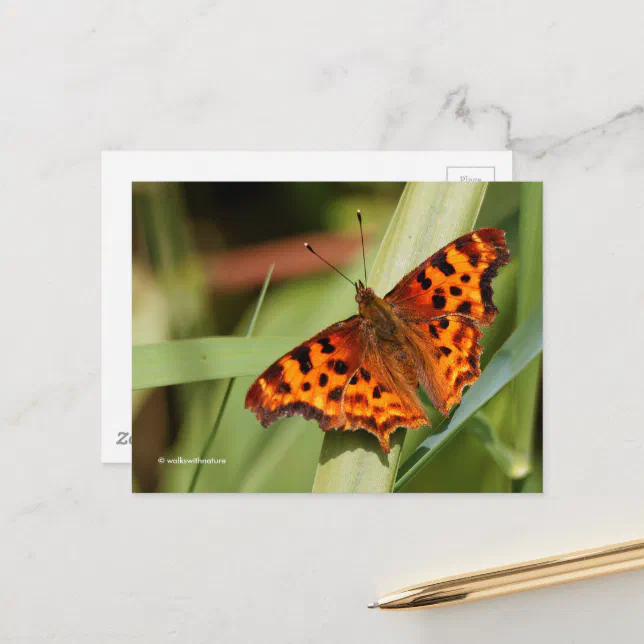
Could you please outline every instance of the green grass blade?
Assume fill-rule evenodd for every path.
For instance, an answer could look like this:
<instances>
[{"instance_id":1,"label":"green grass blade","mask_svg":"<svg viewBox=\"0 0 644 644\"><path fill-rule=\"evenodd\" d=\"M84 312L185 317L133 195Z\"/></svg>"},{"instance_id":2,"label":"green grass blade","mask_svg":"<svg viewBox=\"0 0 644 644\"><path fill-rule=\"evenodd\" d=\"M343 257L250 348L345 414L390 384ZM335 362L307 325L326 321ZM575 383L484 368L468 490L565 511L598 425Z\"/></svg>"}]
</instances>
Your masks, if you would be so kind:
<instances>
[{"instance_id":1,"label":"green grass blade","mask_svg":"<svg viewBox=\"0 0 644 644\"><path fill-rule=\"evenodd\" d=\"M469 390L444 431L429 436L405 463L395 487L396 492L402 490L436 455L457 433L463 426L466 421L541 354L542 348L542 307L540 303L519 326L492 359L481 376Z\"/></svg>"},{"instance_id":2,"label":"green grass blade","mask_svg":"<svg viewBox=\"0 0 644 644\"><path fill-rule=\"evenodd\" d=\"M530 462L527 455L512 449L501 440L488 419L482 412L477 412L467 422L464 429L479 440L505 475L509 478L514 480L526 477L530 469Z\"/></svg>"},{"instance_id":3,"label":"green grass blade","mask_svg":"<svg viewBox=\"0 0 644 644\"><path fill-rule=\"evenodd\" d=\"M132 343L155 343L168 341L170 337L170 331L168 321L168 303L166 294L152 274L140 262L134 261L132 267ZM152 389L141 389L132 394L132 422L134 423L139 413L153 392Z\"/></svg>"},{"instance_id":4,"label":"green grass blade","mask_svg":"<svg viewBox=\"0 0 644 644\"><path fill-rule=\"evenodd\" d=\"M391 289L406 273L449 242L474 228L487 187L487 183L410 183L406 187L390 223L369 276L369 285L381 296ZM404 439L404 431L398 430L391 438L391 453L383 454L375 438L365 432L330 432L325 435L313 489L314 492L390 492L393 488Z\"/></svg>"},{"instance_id":5,"label":"green grass blade","mask_svg":"<svg viewBox=\"0 0 644 644\"><path fill-rule=\"evenodd\" d=\"M522 182L520 189L519 251L521 260L519 266L517 304L517 324L523 322L537 303L542 302L543 282L543 218L542 214L543 196L543 183ZM541 359L537 359L515 381L515 414L516 430L513 434L514 447L529 456L533 448L533 440L541 374Z\"/></svg>"},{"instance_id":6,"label":"green grass blade","mask_svg":"<svg viewBox=\"0 0 644 644\"><path fill-rule=\"evenodd\" d=\"M299 342L302 338L249 338L225 336L164 342L157 344L141 345L133 347L133 358L132 389L135 390L257 374Z\"/></svg>"},{"instance_id":7,"label":"green grass blade","mask_svg":"<svg viewBox=\"0 0 644 644\"><path fill-rule=\"evenodd\" d=\"M538 461L532 464L532 471L524 480L520 482L519 491L522 493L543 493L543 465L541 455L536 455L534 460Z\"/></svg>"},{"instance_id":8,"label":"green grass blade","mask_svg":"<svg viewBox=\"0 0 644 644\"><path fill-rule=\"evenodd\" d=\"M259 312L263 304L270 280L275 267L274 263L270 265L270 266L259 296L257 304L247 330L246 338L250 338L252 335L258 318Z\"/></svg>"},{"instance_id":9,"label":"green grass blade","mask_svg":"<svg viewBox=\"0 0 644 644\"><path fill-rule=\"evenodd\" d=\"M200 457L200 462L198 462L189 486L188 492L194 492L200 474L202 470L202 465L201 460L205 459L210 448L214 440L235 380L234 377L229 380L224 396L211 432L202 450ZM247 331L246 337L250 337L254 329L260 309L263 303L275 265L273 263L270 267L266 277L252 318Z\"/></svg>"}]
</instances>

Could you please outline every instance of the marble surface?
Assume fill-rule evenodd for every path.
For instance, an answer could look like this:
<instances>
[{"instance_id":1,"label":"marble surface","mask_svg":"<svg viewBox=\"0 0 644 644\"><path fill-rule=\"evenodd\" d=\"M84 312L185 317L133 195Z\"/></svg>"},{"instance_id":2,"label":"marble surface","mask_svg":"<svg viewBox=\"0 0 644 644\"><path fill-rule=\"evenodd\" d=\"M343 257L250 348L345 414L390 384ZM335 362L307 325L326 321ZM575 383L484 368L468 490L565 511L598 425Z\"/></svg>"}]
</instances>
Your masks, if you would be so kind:
<instances>
[{"instance_id":1,"label":"marble surface","mask_svg":"<svg viewBox=\"0 0 644 644\"><path fill-rule=\"evenodd\" d=\"M246 2L191 0L180 3L92 1L59 3L5 2L0 6L3 96L0 104L3 330L0 460L1 605L0 642L213 642L439 641L444 642L640 641L644 593L644 571L459 607L394 615L365 609L374 596L421 579L644 536L644 493L641 377L644 288L640 263L644 233L644 90L641 81L642 3L481 2ZM328 497L214 496L196 498L131 495L128 468L100 465L100 151L107 149L288 149L499 149L514 151L515 179L545 181L546 312L545 363L546 496L529 498L465 496Z\"/></svg>"}]
</instances>

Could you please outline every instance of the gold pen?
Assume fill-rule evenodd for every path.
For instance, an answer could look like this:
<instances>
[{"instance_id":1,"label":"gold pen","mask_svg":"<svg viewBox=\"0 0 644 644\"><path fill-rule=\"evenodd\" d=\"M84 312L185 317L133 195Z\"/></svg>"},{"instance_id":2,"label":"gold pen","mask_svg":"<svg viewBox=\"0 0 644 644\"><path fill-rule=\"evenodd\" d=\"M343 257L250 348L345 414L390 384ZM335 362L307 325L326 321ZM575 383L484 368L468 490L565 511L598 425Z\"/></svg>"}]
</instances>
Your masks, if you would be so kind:
<instances>
[{"instance_id":1,"label":"gold pen","mask_svg":"<svg viewBox=\"0 0 644 644\"><path fill-rule=\"evenodd\" d=\"M400 610L456 604L600 576L644 567L644 539L638 540L520 563L441 579L410 587L388 594L367 607L388 610Z\"/></svg>"}]
</instances>

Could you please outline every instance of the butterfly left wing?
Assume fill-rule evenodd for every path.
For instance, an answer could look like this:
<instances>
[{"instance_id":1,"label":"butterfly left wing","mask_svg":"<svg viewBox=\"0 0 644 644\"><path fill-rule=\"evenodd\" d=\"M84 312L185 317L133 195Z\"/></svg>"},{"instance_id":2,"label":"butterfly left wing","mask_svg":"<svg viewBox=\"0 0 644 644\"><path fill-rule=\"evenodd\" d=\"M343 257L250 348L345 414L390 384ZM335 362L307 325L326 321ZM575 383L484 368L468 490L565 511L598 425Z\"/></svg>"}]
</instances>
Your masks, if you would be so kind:
<instances>
[{"instance_id":1,"label":"butterfly left wing","mask_svg":"<svg viewBox=\"0 0 644 644\"><path fill-rule=\"evenodd\" d=\"M357 315L322 331L283 356L261 374L248 390L245 407L250 408L265 427L280 418L296 415L317 420L323 430L352 430L363 429L375 435L384 451L389 452L389 437L399 426L418 427L429 423L426 413L416 396L418 381L414 370L405 369L406 361L382 352L369 329L363 328L364 321Z\"/></svg>"},{"instance_id":2,"label":"butterfly left wing","mask_svg":"<svg viewBox=\"0 0 644 644\"><path fill-rule=\"evenodd\" d=\"M353 316L325 329L280 358L260 375L250 387L246 396L245 407L250 408L265 428L279 418L297 415L316 420L324 430L342 428L346 422L341 403L344 393L350 379L361 363L364 353L362 329L359 316Z\"/></svg>"}]
</instances>

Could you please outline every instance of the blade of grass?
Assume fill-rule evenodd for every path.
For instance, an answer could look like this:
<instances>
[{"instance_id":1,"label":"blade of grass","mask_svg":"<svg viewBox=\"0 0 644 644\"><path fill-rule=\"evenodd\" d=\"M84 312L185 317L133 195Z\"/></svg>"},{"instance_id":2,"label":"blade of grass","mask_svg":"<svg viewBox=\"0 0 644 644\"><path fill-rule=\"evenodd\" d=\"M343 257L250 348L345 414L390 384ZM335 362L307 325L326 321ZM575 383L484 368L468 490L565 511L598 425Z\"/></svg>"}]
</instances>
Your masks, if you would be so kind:
<instances>
[{"instance_id":1,"label":"blade of grass","mask_svg":"<svg viewBox=\"0 0 644 644\"><path fill-rule=\"evenodd\" d=\"M448 493L452 494L483 493L511 493L511 480L503 473L482 443L468 431L461 431L450 443L432 462L430 466L423 469L405 488L404 493Z\"/></svg>"},{"instance_id":2,"label":"blade of grass","mask_svg":"<svg viewBox=\"0 0 644 644\"><path fill-rule=\"evenodd\" d=\"M194 492L195 490L199 475L202 469L202 462L205 458L213 442L226 406L235 379L233 376L229 381L212 430L203 448L189 487L188 492ZM270 267L265 280L252 318L247 331L246 337L250 337L254 329L260 309L262 305L275 265L273 263Z\"/></svg>"},{"instance_id":3,"label":"blade of grass","mask_svg":"<svg viewBox=\"0 0 644 644\"><path fill-rule=\"evenodd\" d=\"M542 308L540 304L514 332L492 359L481 376L468 391L445 430L429 436L404 464L401 474L395 485L395 491L400 491L416 476L457 433L468 419L507 384L526 368L542 351Z\"/></svg>"},{"instance_id":4,"label":"blade of grass","mask_svg":"<svg viewBox=\"0 0 644 644\"><path fill-rule=\"evenodd\" d=\"M533 462L532 471L526 478L519 482L519 491L522 493L542 493L543 489L543 465L541 461L541 455L536 455L535 457L536 463Z\"/></svg>"},{"instance_id":5,"label":"blade of grass","mask_svg":"<svg viewBox=\"0 0 644 644\"><path fill-rule=\"evenodd\" d=\"M133 347L133 364L132 389L135 390L256 374L260 372L269 364L297 344L302 338L253 338L225 336L172 341L156 344L141 345Z\"/></svg>"},{"instance_id":6,"label":"blade of grass","mask_svg":"<svg viewBox=\"0 0 644 644\"><path fill-rule=\"evenodd\" d=\"M132 343L155 342L162 342L169 340L168 304L165 292L158 284L153 275L142 263L135 260L132 265ZM149 389L142 389L132 394L132 422L136 420L139 412L147 401L153 390Z\"/></svg>"},{"instance_id":7,"label":"blade of grass","mask_svg":"<svg viewBox=\"0 0 644 644\"><path fill-rule=\"evenodd\" d=\"M477 412L468 420L464 429L480 441L506 476L512 479L522 479L529 473L530 467L530 463L526 454L517 451L508 446L501 440L492 426L488 418L481 412Z\"/></svg>"},{"instance_id":8,"label":"blade of grass","mask_svg":"<svg viewBox=\"0 0 644 644\"><path fill-rule=\"evenodd\" d=\"M405 189L387 230L369 277L369 286L382 296L398 282L403 276L433 253L457 237L473 229L487 188L487 183L408 183ZM325 435L313 489L314 492L390 492L394 484L405 433L399 429L392 437L390 454L383 454L375 438L363 431L350 432L330 432Z\"/></svg>"},{"instance_id":9,"label":"blade of grass","mask_svg":"<svg viewBox=\"0 0 644 644\"><path fill-rule=\"evenodd\" d=\"M535 306L542 301L543 283L543 218L542 214L543 198L543 183L522 182L520 189L519 251L521 259L519 269L517 303L517 324L523 322ZM537 358L515 381L515 415L516 428L513 434L514 448L527 454L529 459L533 449L534 434L541 370L541 358Z\"/></svg>"}]
</instances>

